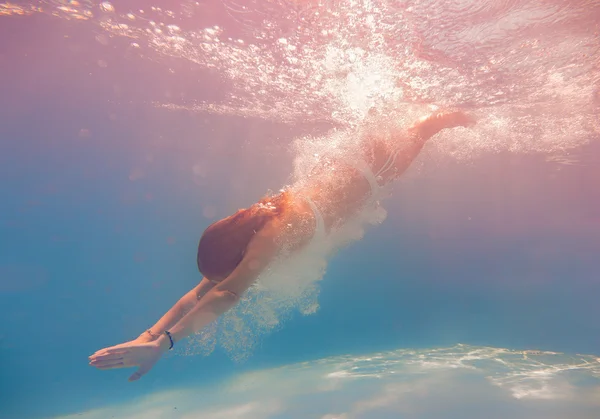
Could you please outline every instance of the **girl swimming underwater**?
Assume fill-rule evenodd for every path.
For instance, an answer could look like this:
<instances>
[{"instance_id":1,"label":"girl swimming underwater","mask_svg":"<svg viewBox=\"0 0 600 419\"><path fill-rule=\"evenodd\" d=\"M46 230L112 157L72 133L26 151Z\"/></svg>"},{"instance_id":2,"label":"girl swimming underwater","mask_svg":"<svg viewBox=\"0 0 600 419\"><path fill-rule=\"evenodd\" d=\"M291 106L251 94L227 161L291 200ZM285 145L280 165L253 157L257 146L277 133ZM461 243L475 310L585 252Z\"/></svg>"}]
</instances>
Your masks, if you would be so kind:
<instances>
[{"instance_id":1,"label":"girl swimming underwater","mask_svg":"<svg viewBox=\"0 0 600 419\"><path fill-rule=\"evenodd\" d=\"M274 196L263 198L257 203L209 226L204 232L199 242L197 257L198 268L203 277L200 283L185 295L153 326L132 341L100 350L89 357L90 365L100 369L140 367L128 380L136 380L148 372L164 353L180 340L199 331L236 305L244 293L280 254L284 243L287 252L299 251L319 236L325 235L377 198L381 189L399 177L410 165L428 140L443 129L471 125L474 121L463 112L435 113L404 131L397 131L391 138L376 134L364 135L361 139L357 159L324 158L324 163L316 167L309 179Z\"/></svg>"}]
</instances>

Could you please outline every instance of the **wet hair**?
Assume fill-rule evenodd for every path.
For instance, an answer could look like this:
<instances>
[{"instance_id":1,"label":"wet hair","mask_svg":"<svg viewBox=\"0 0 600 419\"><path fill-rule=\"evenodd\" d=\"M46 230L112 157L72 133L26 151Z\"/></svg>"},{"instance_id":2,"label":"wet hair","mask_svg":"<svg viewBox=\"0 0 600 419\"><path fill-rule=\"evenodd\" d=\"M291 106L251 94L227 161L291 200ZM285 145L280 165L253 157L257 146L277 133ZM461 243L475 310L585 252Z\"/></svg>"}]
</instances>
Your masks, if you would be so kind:
<instances>
[{"instance_id":1,"label":"wet hair","mask_svg":"<svg viewBox=\"0 0 600 419\"><path fill-rule=\"evenodd\" d=\"M242 260L247 247L253 236L263 228L270 221L280 216L285 211L288 201L287 192L282 192L276 196L266 197L249 208L240 210L231 216L211 224L204 232L199 241L197 256L197 263L199 271L208 279L223 279L230 275Z\"/></svg>"}]
</instances>

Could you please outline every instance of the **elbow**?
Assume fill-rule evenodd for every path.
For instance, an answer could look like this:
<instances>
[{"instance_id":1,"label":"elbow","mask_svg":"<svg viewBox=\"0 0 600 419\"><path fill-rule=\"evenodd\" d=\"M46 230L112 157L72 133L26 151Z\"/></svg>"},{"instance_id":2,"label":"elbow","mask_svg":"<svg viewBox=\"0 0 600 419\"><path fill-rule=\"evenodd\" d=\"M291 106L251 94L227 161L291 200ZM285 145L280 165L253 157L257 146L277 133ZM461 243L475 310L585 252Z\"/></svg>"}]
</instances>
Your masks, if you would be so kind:
<instances>
[{"instance_id":1,"label":"elbow","mask_svg":"<svg viewBox=\"0 0 600 419\"><path fill-rule=\"evenodd\" d=\"M226 290L215 290L215 296L214 305L215 311L224 312L228 310L237 304L240 300L240 296L236 293Z\"/></svg>"},{"instance_id":2,"label":"elbow","mask_svg":"<svg viewBox=\"0 0 600 419\"><path fill-rule=\"evenodd\" d=\"M233 303L237 303L240 299L240 297L238 294L228 290L217 290L218 293L222 299L229 301Z\"/></svg>"}]
</instances>

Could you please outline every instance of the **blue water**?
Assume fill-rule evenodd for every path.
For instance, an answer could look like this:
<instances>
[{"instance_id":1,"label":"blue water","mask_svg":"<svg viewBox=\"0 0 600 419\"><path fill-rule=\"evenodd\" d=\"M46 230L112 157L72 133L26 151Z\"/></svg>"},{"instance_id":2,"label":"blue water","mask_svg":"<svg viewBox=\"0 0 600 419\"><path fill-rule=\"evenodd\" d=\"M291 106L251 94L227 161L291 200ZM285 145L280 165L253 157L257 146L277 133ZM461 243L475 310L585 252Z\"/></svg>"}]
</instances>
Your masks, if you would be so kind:
<instances>
[{"instance_id":1,"label":"blue water","mask_svg":"<svg viewBox=\"0 0 600 419\"><path fill-rule=\"evenodd\" d=\"M87 357L96 350L134 338L156 320L201 279L195 264L196 245L204 227L289 181L295 157L288 147L301 134L324 135L336 121L315 119L281 121L253 115L171 110L152 104L185 97L208 102L221 100L228 85L216 72L201 72L180 57L162 56L148 48L142 55L129 55L128 39L115 37L105 42L99 25L36 13L26 16L0 15L0 313L5 321L0 331L0 418L84 417L89 418L311 418L332 419L405 417L422 418L598 418L600 409L600 322L598 259L600 248L600 146L597 130L565 125L560 138L583 138L562 148L525 142L512 149L501 141L464 159L429 149L398 185L387 205L388 219L332 259L321 287L316 315L295 315L278 330L263 337L244 363L234 362L219 344L210 355L169 354L137 383L127 383L130 370L99 371L88 366ZM590 107L561 111L597 118L598 96L589 98ZM481 117L498 109L479 105L464 100ZM532 123L542 130L553 115L543 115ZM583 62L598 62L597 48ZM209 174L197 177L199 161ZM598 77L588 72L592 86ZM135 10L134 2L120 7Z\"/></svg>"}]
</instances>

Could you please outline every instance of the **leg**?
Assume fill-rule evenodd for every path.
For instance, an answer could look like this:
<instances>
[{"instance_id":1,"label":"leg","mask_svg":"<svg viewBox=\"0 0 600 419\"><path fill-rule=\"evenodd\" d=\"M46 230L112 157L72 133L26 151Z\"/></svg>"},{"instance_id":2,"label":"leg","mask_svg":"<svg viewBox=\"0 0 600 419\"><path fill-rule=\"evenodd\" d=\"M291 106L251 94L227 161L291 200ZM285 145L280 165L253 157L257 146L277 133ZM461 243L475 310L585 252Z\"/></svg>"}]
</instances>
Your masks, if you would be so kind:
<instances>
[{"instance_id":1,"label":"leg","mask_svg":"<svg viewBox=\"0 0 600 419\"><path fill-rule=\"evenodd\" d=\"M456 111L457 112L440 113L434 114L419 122L409 129L410 135L418 137L424 144L427 140L442 130L448 128L453 128L459 126L467 127L474 124L475 120L462 112Z\"/></svg>"},{"instance_id":2,"label":"leg","mask_svg":"<svg viewBox=\"0 0 600 419\"><path fill-rule=\"evenodd\" d=\"M474 119L459 111L455 112L441 113L434 114L418 122L412 127L408 129L408 134L405 133L399 134L393 140L393 145L386 144L382 141L377 141L373 143L373 158L372 166L376 168L375 174L381 183L387 183L402 175L419 154L426 142L441 130L461 126L467 127L475 123Z\"/></svg>"}]
</instances>

